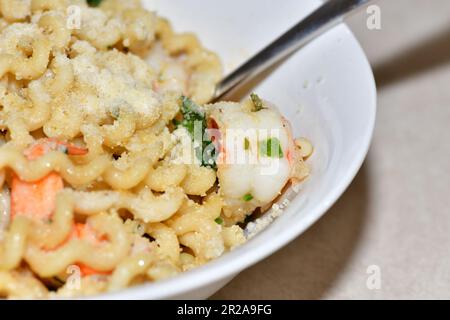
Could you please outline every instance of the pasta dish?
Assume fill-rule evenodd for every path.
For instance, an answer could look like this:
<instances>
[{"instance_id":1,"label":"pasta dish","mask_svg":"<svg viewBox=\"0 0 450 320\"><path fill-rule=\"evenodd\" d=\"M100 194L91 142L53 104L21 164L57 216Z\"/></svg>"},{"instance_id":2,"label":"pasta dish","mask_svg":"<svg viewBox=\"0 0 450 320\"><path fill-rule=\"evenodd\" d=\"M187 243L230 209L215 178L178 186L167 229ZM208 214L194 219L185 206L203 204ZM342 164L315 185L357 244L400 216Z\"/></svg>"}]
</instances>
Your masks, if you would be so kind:
<instances>
[{"instance_id":1,"label":"pasta dish","mask_svg":"<svg viewBox=\"0 0 450 320\"><path fill-rule=\"evenodd\" d=\"M0 298L50 298L83 296L115 291L139 284L168 278L206 263L241 245L251 236L244 227L260 213L270 209L286 187L302 182L310 173L304 161L312 154L312 146L307 140L294 138L289 124L273 105L254 94L241 103L227 102L208 104L222 75L221 63L217 56L203 47L195 35L188 33L175 34L168 21L142 8L139 1L103 0L0 0Z\"/></svg>"}]
</instances>

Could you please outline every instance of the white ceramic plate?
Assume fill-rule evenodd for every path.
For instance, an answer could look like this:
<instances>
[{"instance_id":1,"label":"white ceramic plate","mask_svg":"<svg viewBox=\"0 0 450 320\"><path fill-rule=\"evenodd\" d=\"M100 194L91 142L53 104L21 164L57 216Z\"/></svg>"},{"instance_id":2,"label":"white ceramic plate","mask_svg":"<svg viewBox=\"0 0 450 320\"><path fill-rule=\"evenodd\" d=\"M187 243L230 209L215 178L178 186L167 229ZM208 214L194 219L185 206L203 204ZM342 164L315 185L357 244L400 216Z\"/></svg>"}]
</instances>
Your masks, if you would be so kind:
<instances>
[{"instance_id":1,"label":"white ceramic plate","mask_svg":"<svg viewBox=\"0 0 450 320\"><path fill-rule=\"evenodd\" d=\"M241 247L202 267L165 281L150 283L112 294L102 296L102 298L126 299L205 298L213 294L241 271L278 250L303 232L324 214L345 190L358 171L368 150L374 125L376 108L376 90L371 68L362 50L352 34L345 25L339 25L301 50L280 66L254 90L267 100L274 102L292 123L296 135L308 137L315 145L315 152L308 162L312 168L312 174L300 193L285 211L270 227ZM177 31L195 31L205 46L220 54L227 73L321 4L319 0L229 0L225 1L185 0L149 0L144 2L147 7L169 18Z\"/></svg>"}]
</instances>

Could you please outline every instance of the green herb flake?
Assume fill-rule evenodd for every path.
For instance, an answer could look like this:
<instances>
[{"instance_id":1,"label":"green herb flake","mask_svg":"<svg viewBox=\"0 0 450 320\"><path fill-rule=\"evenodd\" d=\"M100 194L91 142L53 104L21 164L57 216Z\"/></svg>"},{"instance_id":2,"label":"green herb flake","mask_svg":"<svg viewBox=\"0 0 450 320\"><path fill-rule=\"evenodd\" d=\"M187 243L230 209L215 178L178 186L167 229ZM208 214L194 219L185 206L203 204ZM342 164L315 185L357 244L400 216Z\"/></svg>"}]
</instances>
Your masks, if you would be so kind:
<instances>
[{"instance_id":1,"label":"green herb flake","mask_svg":"<svg viewBox=\"0 0 450 320\"><path fill-rule=\"evenodd\" d=\"M181 110L185 119L190 120L204 120L205 118L205 113L202 109L202 108L189 98L185 96L181 96L180 100L181 104Z\"/></svg>"},{"instance_id":2,"label":"green herb flake","mask_svg":"<svg viewBox=\"0 0 450 320\"><path fill-rule=\"evenodd\" d=\"M253 195L249 193L247 194L246 194L243 196L243 200L246 202L248 202L252 200L253 199Z\"/></svg>"},{"instance_id":3,"label":"green herb flake","mask_svg":"<svg viewBox=\"0 0 450 320\"><path fill-rule=\"evenodd\" d=\"M253 103L254 107L253 111L256 112L261 110L264 109L264 106L262 101L258 95L252 92L250 96Z\"/></svg>"},{"instance_id":4,"label":"green herb flake","mask_svg":"<svg viewBox=\"0 0 450 320\"><path fill-rule=\"evenodd\" d=\"M259 150L260 154L260 155L275 158L283 158L283 152L281 146L281 144L278 138L270 138L268 139L260 142Z\"/></svg>"},{"instance_id":5,"label":"green herb flake","mask_svg":"<svg viewBox=\"0 0 450 320\"><path fill-rule=\"evenodd\" d=\"M249 150L250 148L250 142L248 138L245 138L244 141L244 148L245 150Z\"/></svg>"},{"instance_id":6,"label":"green herb flake","mask_svg":"<svg viewBox=\"0 0 450 320\"><path fill-rule=\"evenodd\" d=\"M88 5L92 7L98 7L102 1L103 0L87 0Z\"/></svg>"},{"instance_id":7,"label":"green herb flake","mask_svg":"<svg viewBox=\"0 0 450 320\"><path fill-rule=\"evenodd\" d=\"M207 127L206 115L202 108L186 96L181 96L180 101L180 106L183 119L180 124L182 126L188 131L194 143L194 151L197 157L201 162L201 166L215 169L217 168L216 161L217 153L214 145L210 138L206 137L205 134ZM196 127L200 129L198 132L194 132Z\"/></svg>"},{"instance_id":8,"label":"green herb flake","mask_svg":"<svg viewBox=\"0 0 450 320\"><path fill-rule=\"evenodd\" d=\"M215 222L220 225L224 224L223 223L223 219L220 217L219 217L215 219Z\"/></svg>"}]
</instances>

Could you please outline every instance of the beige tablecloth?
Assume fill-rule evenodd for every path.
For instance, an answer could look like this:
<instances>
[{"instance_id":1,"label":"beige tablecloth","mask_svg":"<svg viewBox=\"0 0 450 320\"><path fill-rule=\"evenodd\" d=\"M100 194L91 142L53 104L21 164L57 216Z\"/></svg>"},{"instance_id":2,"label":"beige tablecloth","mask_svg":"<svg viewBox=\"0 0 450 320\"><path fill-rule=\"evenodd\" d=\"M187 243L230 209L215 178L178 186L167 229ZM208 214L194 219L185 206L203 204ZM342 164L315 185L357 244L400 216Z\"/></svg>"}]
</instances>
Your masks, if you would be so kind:
<instances>
[{"instance_id":1,"label":"beige tablecloth","mask_svg":"<svg viewBox=\"0 0 450 320\"><path fill-rule=\"evenodd\" d=\"M314 226L289 245L272 256L242 273L212 298L221 299L337 299L450 298L450 0L382 0L377 3L381 9L381 30L370 31L366 26L367 13L362 12L351 18L349 24L364 48L373 67L378 86L378 108L377 125L373 143L366 162L349 189L332 209ZM370 275L379 276L379 285L369 286L367 282Z\"/></svg>"}]
</instances>

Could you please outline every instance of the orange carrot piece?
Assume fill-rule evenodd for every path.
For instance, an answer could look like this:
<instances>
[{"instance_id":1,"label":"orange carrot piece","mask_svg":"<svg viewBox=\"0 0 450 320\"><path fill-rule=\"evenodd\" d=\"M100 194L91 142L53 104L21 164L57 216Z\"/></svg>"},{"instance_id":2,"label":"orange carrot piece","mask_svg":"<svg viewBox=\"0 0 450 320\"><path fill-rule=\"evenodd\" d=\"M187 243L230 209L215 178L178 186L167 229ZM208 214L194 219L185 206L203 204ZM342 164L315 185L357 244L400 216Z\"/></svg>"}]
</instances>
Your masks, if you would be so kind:
<instances>
[{"instance_id":1,"label":"orange carrot piece","mask_svg":"<svg viewBox=\"0 0 450 320\"><path fill-rule=\"evenodd\" d=\"M96 243L100 243L102 241L107 239L99 238L101 239L99 239L92 229L87 225L85 224L80 223L76 223L74 226L74 230L73 235L79 239L88 238L92 240ZM80 269L82 276L99 275L109 275L113 272L111 271L102 271L96 270L86 265L79 263L77 264Z\"/></svg>"},{"instance_id":2,"label":"orange carrot piece","mask_svg":"<svg viewBox=\"0 0 450 320\"><path fill-rule=\"evenodd\" d=\"M65 143L58 143L61 145L66 147L67 148L67 152L69 155L78 156L82 156L87 154L88 153L88 149L86 148L77 146L73 144Z\"/></svg>"},{"instance_id":3,"label":"orange carrot piece","mask_svg":"<svg viewBox=\"0 0 450 320\"><path fill-rule=\"evenodd\" d=\"M32 218L43 219L50 219L55 209L56 198L56 194L64 187L63 180L57 173L53 172L38 181L28 182L22 180L16 175L13 176L11 188L11 216L22 215ZM29 147L24 153L29 160L35 160L41 156L55 148L56 144L52 145L51 139L46 139Z\"/></svg>"},{"instance_id":4,"label":"orange carrot piece","mask_svg":"<svg viewBox=\"0 0 450 320\"><path fill-rule=\"evenodd\" d=\"M22 215L30 218L45 219L50 219L55 209L56 198L56 194L64 187L62 178L56 173L50 173L50 174L38 181L32 182L23 181L15 175L12 180L11 191L11 217L18 215Z\"/></svg>"},{"instance_id":5,"label":"orange carrot piece","mask_svg":"<svg viewBox=\"0 0 450 320\"><path fill-rule=\"evenodd\" d=\"M112 274L112 270L110 271L101 271L93 269L83 264L77 264L80 269L80 272L82 276L99 275L110 275Z\"/></svg>"},{"instance_id":6,"label":"orange carrot piece","mask_svg":"<svg viewBox=\"0 0 450 320\"><path fill-rule=\"evenodd\" d=\"M84 147L74 145L74 144L63 142L53 138L46 138L40 140L25 151L25 154L29 160L34 160L45 154L50 151L54 150L58 150L58 148L65 148L64 150L67 154L71 155L76 156L86 155L88 153L88 149Z\"/></svg>"}]
</instances>

